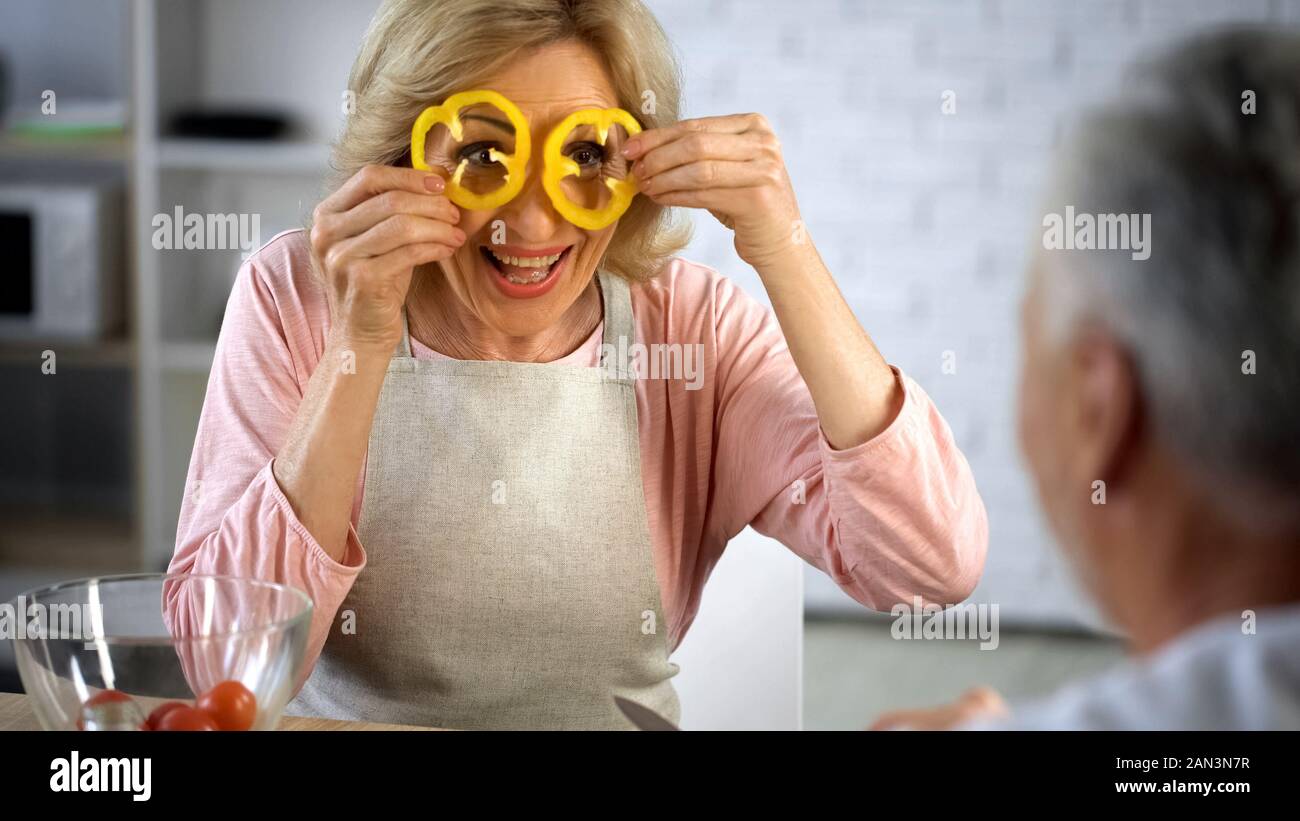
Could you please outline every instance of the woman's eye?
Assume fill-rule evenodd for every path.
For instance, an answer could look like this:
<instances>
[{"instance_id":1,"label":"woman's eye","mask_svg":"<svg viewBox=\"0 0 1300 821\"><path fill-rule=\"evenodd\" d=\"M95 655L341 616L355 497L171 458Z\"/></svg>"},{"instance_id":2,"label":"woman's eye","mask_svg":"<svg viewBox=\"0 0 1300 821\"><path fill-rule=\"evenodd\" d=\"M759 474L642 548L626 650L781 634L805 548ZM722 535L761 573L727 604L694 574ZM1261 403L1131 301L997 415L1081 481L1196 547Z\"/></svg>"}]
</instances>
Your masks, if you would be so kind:
<instances>
[{"instance_id":1,"label":"woman's eye","mask_svg":"<svg viewBox=\"0 0 1300 821\"><path fill-rule=\"evenodd\" d=\"M595 144L583 143L571 147L569 157L580 166L587 167L598 165L604 161L605 155L603 147Z\"/></svg>"},{"instance_id":2,"label":"woman's eye","mask_svg":"<svg viewBox=\"0 0 1300 821\"><path fill-rule=\"evenodd\" d=\"M496 148L495 144L487 143L476 143L465 147L460 150L458 158L462 160L468 160L473 164L483 166L493 165L495 162L491 156L492 150Z\"/></svg>"}]
</instances>

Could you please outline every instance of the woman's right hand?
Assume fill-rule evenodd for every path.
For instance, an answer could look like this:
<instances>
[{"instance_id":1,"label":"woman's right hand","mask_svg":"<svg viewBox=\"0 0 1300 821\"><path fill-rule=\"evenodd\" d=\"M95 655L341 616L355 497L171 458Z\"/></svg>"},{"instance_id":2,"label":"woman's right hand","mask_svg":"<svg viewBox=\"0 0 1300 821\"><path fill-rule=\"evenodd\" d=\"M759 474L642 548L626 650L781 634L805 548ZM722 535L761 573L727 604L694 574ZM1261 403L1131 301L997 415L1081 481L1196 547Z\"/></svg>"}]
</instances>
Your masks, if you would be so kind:
<instances>
[{"instance_id":1,"label":"woman's right hand","mask_svg":"<svg viewBox=\"0 0 1300 821\"><path fill-rule=\"evenodd\" d=\"M301 523L331 559L341 562L347 557L349 525L358 476L363 468L371 425L388 365L401 334L402 310L415 266L449 257L466 239L458 227L459 211L443 194L443 178L424 171L387 166L364 167L316 208L310 238L313 261L326 280L332 327L284 442L272 464L274 477Z\"/></svg>"},{"instance_id":2,"label":"woman's right hand","mask_svg":"<svg viewBox=\"0 0 1300 821\"><path fill-rule=\"evenodd\" d=\"M415 169L373 165L362 168L315 209L310 244L314 263L326 279L333 331L343 335L349 347L372 347L388 354L395 347L401 336L401 313L415 266L449 257L465 240L465 234L455 225L460 219L459 209L443 194L444 180L437 175Z\"/></svg>"}]
</instances>

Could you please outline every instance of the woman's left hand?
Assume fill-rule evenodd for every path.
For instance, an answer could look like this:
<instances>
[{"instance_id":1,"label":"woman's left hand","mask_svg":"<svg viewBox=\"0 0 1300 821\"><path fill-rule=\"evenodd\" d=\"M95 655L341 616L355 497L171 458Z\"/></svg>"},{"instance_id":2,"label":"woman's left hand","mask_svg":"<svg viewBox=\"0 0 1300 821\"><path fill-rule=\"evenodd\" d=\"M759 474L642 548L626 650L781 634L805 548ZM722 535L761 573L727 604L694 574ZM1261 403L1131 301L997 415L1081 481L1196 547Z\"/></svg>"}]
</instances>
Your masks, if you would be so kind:
<instances>
[{"instance_id":1,"label":"woman's left hand","mask_svg":"<svg viewBox=\"0 0 1300 821\"><path fill-rule=\"evenodd\" d=\"M779 141L764 116L753 113L683 120L667 127L646 130L628 140L623 155L635 161L632 170L638 181L640 191L660 205L705 208L735 233L735 249L741 258L760 272L806 239L793 189L782 156Z\"/></svg>"},{"instance_id":2,"label":"woman's left hand","mask_svg":"<svg viewBox=\"0 0 1300 821\"><path fill-rule=\"evenodd\" d=\"M640 191L660 205L705 208L734 232L734 245L739 257L754 268L764 285L791 354L813 398L822 431L833 448L843 450L859 445L885 430L901 410L904 396L901 384L851 310L805 231L778 141L766 119L755 113L687 120L639 133L626 142L623 155L635 161L631 171L638 181Z\"/></svg>"}]
</instances>

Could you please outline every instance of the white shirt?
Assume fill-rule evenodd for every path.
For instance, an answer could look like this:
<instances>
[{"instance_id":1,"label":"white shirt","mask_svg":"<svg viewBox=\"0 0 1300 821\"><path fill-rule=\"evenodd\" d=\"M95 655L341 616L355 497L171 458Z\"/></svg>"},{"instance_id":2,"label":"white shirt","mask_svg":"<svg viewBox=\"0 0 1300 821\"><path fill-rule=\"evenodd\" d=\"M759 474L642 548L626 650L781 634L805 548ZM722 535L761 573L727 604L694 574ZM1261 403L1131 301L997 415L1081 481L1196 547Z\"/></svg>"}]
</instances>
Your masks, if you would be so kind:
<instances>
[{"instance_id":1,"label":"white shirt","mask_svg":"<svg viewBox=\"0 0 1300 821\"><path fill-rule=\"evenodd\" d=\"M1256 611L1255 633L1244 632L1245 619L1233 613L1190 630L1150 656L1124 663L1101 676L1068 686L1052 696L1014 709L1010 719L998 722L976 721L962 729L1044 730L1300 730L1300 604Z\"/></svg>"}]
</instances>

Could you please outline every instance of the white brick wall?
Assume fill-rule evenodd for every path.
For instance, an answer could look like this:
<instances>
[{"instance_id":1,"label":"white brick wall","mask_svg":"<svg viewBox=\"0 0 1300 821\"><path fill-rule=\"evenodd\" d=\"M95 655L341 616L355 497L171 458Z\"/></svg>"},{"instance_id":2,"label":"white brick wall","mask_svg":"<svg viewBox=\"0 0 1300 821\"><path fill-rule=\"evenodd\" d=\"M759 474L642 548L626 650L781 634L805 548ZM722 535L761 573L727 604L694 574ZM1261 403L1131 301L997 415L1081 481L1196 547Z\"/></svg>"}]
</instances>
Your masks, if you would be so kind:
<instances>
[{"instance_id":1,"label":"white brick wall","mask_svg":"<svg viewBox=\"0 0 1300 821\"><path fill-rule=\"evenodd\" d=\"M1019 358L1016 317L1025 253L1036 229L1033 207L1062 118L1094 99L1120 91L1120 66L1202 26L1237 20L1300 22L1299 0L834 0L649 0L685 61L687 117L759 110L777 128L809 231L855 311L889 359L919 380L942 409L973 467L991 518L991 556L976 599L1000 603L1003 617L1051 621L1094 620L1090 610L1073 589L1042 525L1015 448L1014 391ZM686 255L722 270L766 302L760 281L734 255L729 234L706 215L696 215L696 241ZM808 574L809 608L853 604L819 573ZM946 88L957 92L956 116L941 113L941 95ZM957 352L957 374L941 374L944 350Z\"/></svg>"}]
</instances>

